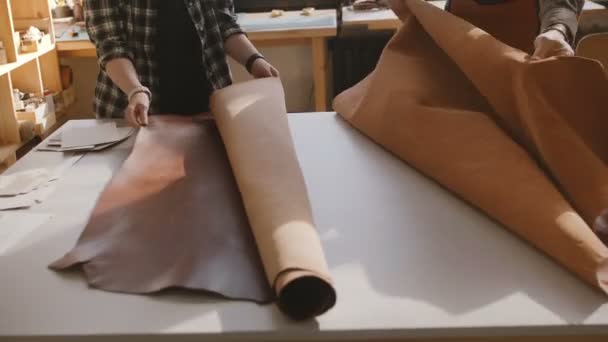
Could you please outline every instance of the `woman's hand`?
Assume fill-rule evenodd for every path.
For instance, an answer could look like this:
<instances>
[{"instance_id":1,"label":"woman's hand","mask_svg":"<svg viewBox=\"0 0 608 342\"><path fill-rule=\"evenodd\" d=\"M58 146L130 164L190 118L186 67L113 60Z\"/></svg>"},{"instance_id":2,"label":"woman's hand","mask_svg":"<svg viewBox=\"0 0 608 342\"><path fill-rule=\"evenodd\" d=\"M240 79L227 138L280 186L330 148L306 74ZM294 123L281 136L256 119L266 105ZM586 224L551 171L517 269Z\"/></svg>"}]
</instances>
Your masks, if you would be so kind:
<instances>
[{"instance_id":1,"label":"woman's hand","mask_svg":"<svg viewBox=\"0 0 608 342\"><path fill-rule=\"evenodd\" d=\"M257 79L262 78L275 77L279 77L279 71L269 63L263 58L258 58L251 67L251 75Z\"/></svg>"},{"instance_id":2,"label":"woman's hand","mask_svg":"<svg viewBox=\"0 0 608 342\"><path fill-rule=\"evenodd\" d=\"M534 55L532 57L536 59L543 59L556 56L574 56L574 51L566 39L563 33L556 29L551 29L541 34L536 38L534 43L535 49Z\"/></svg>"},{"instance_id":3,"label":"woman's hand","mask_svg":"<svg viewBox=\"0 0 608 342\"><path fill-rule=\"evenodd\" d=\"M248 72L255 78L279 77L279 71L275 68L263 58L256 58L249 67L249 59L255 57L256 55L261 56L257 50L244 34L234 34L225 41L224 46L228 55L240 64L246 67Z\"/></svg>"},{"instance_id":4,"label":"woman's hand","mask_svg":"<svg viewBox=\"0 0 608 342\"><path fill-rule=\"evenodd\" d=\"M133 95L130 101L128 106L125 111L125 117L128 123L133 126L148 126L148 112L150 104L150 99L148 95L144 92L140 92Z\"/></svg>"}]
</instances>

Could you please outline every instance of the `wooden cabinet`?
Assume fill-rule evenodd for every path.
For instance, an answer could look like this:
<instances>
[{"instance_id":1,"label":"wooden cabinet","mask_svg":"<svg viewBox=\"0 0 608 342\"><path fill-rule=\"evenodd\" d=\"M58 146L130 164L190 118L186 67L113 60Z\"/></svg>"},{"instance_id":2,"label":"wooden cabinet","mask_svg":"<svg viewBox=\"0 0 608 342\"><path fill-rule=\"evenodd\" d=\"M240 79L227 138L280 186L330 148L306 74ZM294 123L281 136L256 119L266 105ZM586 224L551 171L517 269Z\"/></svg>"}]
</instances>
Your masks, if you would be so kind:
<instances>
[{"instance_id":1,"label":"wooden cabinet","mask_svg":"<svg viewBox=\"0 0 608 342\"><path fill-rule=\"evenodd\" d=\"M0 0L0 39L3 43L6 53L8 64L0 65L0 167L14 162L16 158L16 151L28 141L22 141L19 131L19 121L13 94L14 89L42 96L45 91L60 93L62 89L58 56L55 46L55 38L50 9L49 0ZM18 32L22 30L27 30L32 25L46 32L47 36L41 41L22 49ZM43 122L34 122L37 134L44 134L50 127L49 122L56 122L56 113L48 113L49 118Z\"/></svg>"}]
</instances>

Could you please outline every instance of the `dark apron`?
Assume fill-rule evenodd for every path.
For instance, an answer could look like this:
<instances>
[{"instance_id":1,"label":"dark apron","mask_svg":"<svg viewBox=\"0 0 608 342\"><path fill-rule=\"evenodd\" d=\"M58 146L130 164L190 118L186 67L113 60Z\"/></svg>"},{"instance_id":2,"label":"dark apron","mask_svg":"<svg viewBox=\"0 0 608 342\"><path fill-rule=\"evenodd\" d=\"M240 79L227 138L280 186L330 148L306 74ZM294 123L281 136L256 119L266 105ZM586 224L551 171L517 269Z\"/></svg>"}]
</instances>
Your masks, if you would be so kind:
<instances>
[{"instance_id":1,"label":"dark apron","mask_svg":"<svg viewBox=\"0 0 608 342\"><path fill-rule=\"evenodd\" d=\"M534 50L534 40L539 33L540 29L539 6L537 0L448 0L446 6L446 10L464 19L487 32L506 44L531 54Z\"/></svg>"}]
</instances>

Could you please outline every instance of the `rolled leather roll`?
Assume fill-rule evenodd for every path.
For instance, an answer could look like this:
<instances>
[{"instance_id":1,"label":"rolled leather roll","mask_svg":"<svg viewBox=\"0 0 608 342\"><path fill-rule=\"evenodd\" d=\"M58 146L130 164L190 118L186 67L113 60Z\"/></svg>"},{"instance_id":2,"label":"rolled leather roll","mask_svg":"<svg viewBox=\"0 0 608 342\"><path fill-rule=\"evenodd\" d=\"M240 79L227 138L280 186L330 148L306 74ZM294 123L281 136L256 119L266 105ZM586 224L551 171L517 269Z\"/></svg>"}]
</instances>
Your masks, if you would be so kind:
<instances>
[{"instance_id":1,"label":"rolled leather roll","mask_svg":"<svg viewBox=\"0 0 608 342\"><path fill-rule=\"evenodd\" d=\"M269 78L234 85L216 92L212 97L211 108L222 136L257 244L268 280L276 293L279 307L292 318L303 319L319 315L330 309L336 303L336 296L315 225L304 179L296 154L287 120L283 89L279 78Z\"/></svg>"}]
</instances>

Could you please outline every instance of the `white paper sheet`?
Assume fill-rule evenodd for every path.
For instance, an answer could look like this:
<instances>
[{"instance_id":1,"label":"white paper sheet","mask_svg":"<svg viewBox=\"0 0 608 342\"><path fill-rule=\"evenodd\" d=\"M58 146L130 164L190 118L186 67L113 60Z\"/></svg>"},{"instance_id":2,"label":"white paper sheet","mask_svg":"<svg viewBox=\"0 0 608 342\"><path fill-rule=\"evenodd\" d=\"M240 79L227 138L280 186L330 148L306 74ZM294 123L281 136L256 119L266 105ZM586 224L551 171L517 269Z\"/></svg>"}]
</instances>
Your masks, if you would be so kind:
<instances>
[{"instance_id":1,"label":"white paper sheet","mask_svg":"<svg viewBox=\"0 0 608 342\"><path fill-rule=\"evenodd\" d=\"M60 179L66 171L70 168L82 158L84 154L80 154L70 156L57 167L48 169L36 169L39 170L43 170L45 175L44 179L36 186L32 189L15 196L0 197L0 211L12 210L29 208L37 203L41 203L47 199L54 191L56 187L56 181ZM22 172L25 173L37 170L30 170ZM21 173L17 173L16 175L23 174Z\"/></svg>"},{"instance_id":2,"label":"white paper sheet","mask_svg":"<svg viewBox=\"0 0 608 342\"><path fill-rule=\"evenodd\" d=\"M118 139L110 142L99 144L93 145L89 145L70 147L63 147L62 139L62 135L58 134L48 141L45 147L44 145L37 148L37 151L58 152L76 152L99 151L103 150L107 148L115 145L129 138L136 130L131 127L117 127Z\"/></svg>"},{"instance_id":3,"label":"white paper sheet","mask_svg":"<svg viewBox=\"0 0 608 342\"><path fill-rule=\"evenodd\" d=\"M93 127L74 127L63 132L61 138L62 143L61 148L68 148L84 146L88 146L102 144L113 142L120 140L120 135L115 122L109 122Z\"/></svg>"},{"instance_id":4,"label":"white paper sheet","mask_svg":"<svg viewBox=\"0 0 608 342\"><path fill-rule=\"evenodd\" d=\"M40 168L42 169L35 169L4 176L0 176L0 197L21 195L22 194L26 194L32 191L40 185L48 180L50 173L48 169Z\"/></svg>"}]
</instances>

